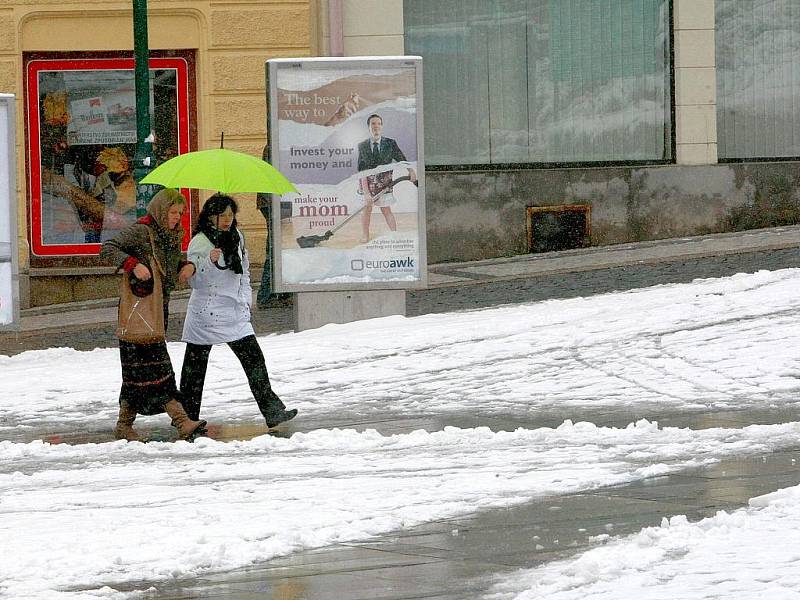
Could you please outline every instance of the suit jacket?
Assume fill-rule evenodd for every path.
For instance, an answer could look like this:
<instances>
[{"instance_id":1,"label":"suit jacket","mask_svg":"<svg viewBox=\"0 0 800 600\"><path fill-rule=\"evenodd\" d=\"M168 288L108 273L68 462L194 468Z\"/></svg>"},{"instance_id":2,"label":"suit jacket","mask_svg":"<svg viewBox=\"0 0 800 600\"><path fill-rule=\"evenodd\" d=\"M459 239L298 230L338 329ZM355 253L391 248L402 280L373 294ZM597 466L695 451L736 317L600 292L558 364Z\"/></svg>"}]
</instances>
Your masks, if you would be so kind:
<instances>
[{"instance_id":1,"label":"suit jacket","mask_svg":"<svg viewBox=\"0 0 800 600\"><path fill-rule=\"evenodd\" d=\"M372 139L369 138L358 144L358 171L368 170L395 161L406 161L406 158L394 139L382 137L377 153L372 151Z\"/></svg>"}]
</instances>

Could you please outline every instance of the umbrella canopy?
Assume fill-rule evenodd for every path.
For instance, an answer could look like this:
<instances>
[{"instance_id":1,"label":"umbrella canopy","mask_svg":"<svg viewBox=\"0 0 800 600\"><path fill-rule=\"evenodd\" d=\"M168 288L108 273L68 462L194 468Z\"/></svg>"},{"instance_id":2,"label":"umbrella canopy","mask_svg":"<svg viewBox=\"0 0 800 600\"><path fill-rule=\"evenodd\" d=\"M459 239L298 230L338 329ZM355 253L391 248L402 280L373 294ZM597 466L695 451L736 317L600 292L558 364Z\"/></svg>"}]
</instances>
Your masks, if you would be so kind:
<instances>
[{"instance_id":1,"label":"umbrella canopy","mask_svg":"<svg viewBox=\"0 0 800 600\"><path fill-rule=\"evenodd\" d=\"M265 161L247 154L221 148L191 152L177 156L161 164L143 179L141 183L148 184L156 184L171 188L189 188L204 189L227 193L259 192L281 194L298 191L293 184L271 165Z\"/></svg>"}]
</instances>

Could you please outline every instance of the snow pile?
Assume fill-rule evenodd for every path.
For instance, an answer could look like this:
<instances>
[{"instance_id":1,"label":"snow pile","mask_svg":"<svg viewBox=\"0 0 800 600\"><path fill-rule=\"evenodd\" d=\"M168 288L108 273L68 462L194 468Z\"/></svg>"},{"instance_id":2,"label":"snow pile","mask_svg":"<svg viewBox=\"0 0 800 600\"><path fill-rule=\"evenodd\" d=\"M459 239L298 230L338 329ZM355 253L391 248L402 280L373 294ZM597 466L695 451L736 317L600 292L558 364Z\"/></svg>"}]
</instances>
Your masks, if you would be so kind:
<instances>
[{"instance_id":1,"label":"snow pile","mask_svg":"<svg viewBox=\"0 0 800 600\"><path fill-rule=\"evenodd\" d=\"M664 519L660 527L646 528L639 533L586 552L575 559L548 564L530 571L519 572L503 579L486 598L494 600L566 600L621 599L654 600L738 598L784 600L800 598L800 552L797 542L800 525L800 485L753 499L749 508L729 513L719 511L716 516L691 524L682 516Z\"/></svg>"},{"instance_id":2,"label":"snow pile","mask_svg":"<svg viewBox=\"0 0 800 600\"><path fill-rule=\"evenodd\" d=\"M110 430L116 415L120 368L116 349L81 352L61 348L0 358L0 547L0 598L40 600L139 597L160 582L243 567L301 550L388 533L432 521L511 506L545 496L577 492L705 466L719 459L766 453L798 445L800 423L696 430L665 428L644 420L620 429L567 421L560 427L493 432L487 428L424 431L388 436L376 432L332 429L227 443L202 438L196 443L110 443L72 446L13 442L52 430ZM696 410L793 407L800 403L800 270L783 270L603 295L414 318L392 317L261 338L275 387L288 403L310 418L421 414L446 424L450 415L520 416L553 409L578 414L601 408L627 408L639 415ZM795 488L755 500L750 508L692 524L679 516L630 538L612 541L571 560L552 564L500 581L491 593L497 598L800 598L797 545L800 493ZM237 361L227 348L216 348L209 366L202 416L214 422L257 421L258 414ZM178 373L184 345L169 345Z\"/></svg>"}]
</instances>

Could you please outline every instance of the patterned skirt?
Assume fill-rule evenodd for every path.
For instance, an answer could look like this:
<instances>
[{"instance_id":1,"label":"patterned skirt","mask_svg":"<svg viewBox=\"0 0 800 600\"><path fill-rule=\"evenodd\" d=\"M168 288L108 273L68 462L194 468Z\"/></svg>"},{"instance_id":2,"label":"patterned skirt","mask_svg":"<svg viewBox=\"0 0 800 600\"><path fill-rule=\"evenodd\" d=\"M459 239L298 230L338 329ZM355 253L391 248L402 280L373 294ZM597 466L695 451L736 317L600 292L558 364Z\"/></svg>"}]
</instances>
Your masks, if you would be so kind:
<instances>
[{"instance_id":1,"label":"patterned skirt","mask_svg":"<svg viewBox=\"0 0 800 600\"><path fill-rule=\"evenodd\" d=\"M178 398L174 372L165 342L150 344L136 344L120 340L119 344L122 373L122 385L120 395L120 402L125 401L139 414L150 415L164 413L164 406L169 400Z\"/></svg>"}]
</instances>

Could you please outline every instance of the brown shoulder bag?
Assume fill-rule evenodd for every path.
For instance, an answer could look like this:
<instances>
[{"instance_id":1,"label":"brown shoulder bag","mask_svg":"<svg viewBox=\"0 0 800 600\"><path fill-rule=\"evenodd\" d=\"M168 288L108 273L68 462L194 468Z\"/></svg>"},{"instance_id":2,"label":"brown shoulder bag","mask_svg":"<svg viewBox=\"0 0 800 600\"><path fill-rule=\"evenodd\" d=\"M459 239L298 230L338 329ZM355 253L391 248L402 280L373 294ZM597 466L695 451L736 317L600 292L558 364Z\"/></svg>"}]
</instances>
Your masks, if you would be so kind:
<instances>
[{"instance_id":1,"label":"brown shoulder bag","mask_svg":"<svg viewBox=\"0 0 800 600\"><path fill-rule=\"evenodd\" d=\"M120 288L120 297L116 337L123 341L139 344L151 344L165 341L165 330L163 306L163 290L161 280L161 276L164 272L156 256L152 231L148 230L152 254L152 263L151 272L153 280L153 292L143 297L136 296L132 291L128 272L123 273Z\"/></svg>"}]
</instances>

